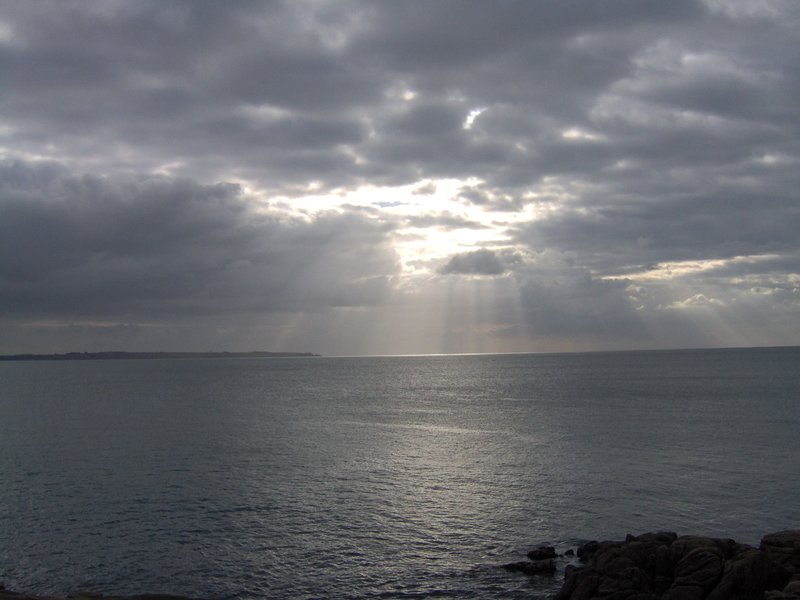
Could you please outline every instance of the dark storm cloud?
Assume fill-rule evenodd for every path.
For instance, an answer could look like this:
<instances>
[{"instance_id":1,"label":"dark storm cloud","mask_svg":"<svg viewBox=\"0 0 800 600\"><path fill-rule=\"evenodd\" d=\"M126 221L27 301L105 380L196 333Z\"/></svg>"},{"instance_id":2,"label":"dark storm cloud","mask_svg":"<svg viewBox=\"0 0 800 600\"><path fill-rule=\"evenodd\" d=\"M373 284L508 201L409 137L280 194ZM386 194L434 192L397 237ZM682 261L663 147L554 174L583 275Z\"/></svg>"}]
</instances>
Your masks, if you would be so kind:
<instances>
[{"instance_id":1,"label":"dark storm cloud","mask_svg":"<svg viewBox=\"0 0 800 600\"><path fill-rule=\"evenodd\" d=\"M556 247L573 252L602 274L618 274L630 269L639 270L651 262L700 259L722 259L745 255L777 253L798 256L798 240L796 232L800 230L800 210L795 193L788 188L776 189L770 183L758 184L758 191L748 191L741 186L718 186L711 183L701 190L692 186L682 191L680 184L674 182L672 190L655 198L635 195L616 196L616 190L609 190L590 206L569 208L520 228L519 238L527 244L543 248Z\"/></svg>"},{"instance_id":2,"label":"dark storm cloud","mask_svg":"<svg viewBox=\"0 0 800 600\"><path fill-rule=\"evenodd\" d=\"M517 306L524 321L506 326L505 335L518 335L522 332L535 338L541 337L582 340L600 339L633 342L647 340L647 332L629 293L630 280L607 280L594 277L589 269L578 264L569 255L554 251L522 254L506 250L495 251L483 248L476 251L454 255L438 272L445 275L475 275L492 276L505 275L502 279L514 281L516 294L511 302L506 298L506 312L513 313L512 306ZM503 314L495 318L502 321Z\"/></svg>"},{"instance_id":3,"label":"dark storm cloud","mask_svg":"<svg viewBox=\"0 0 800 600\"><path fill-rule=\"evenodd\" d=\"M325 213L307 221L263 212L233 184L202 185L192 181L162 177L143 178L131 177L106 178L67 175L55 165L3 164L3 186L0 202L0 302L5 315L16 314L41 317L94 316L114 317L233 313L243 311L314 310L332 306L357 306L378 303L389 288L388 278L396 272L396 256L387 241L388 227L354 214Z\"/></svg>"},{"instance_id":4,"label":"dark storm cloud","mask_svg":"<svg viewBox=\"0 0 800 600\"><path fill-rule=\"evenodd\" d=\"M626 295L627 282L595 279L588 271L574 266L560 268L556 274L535 269L520 276L520 301L528 327L532 334L561 337L583 337L600 339L635 340L646 339L646 329Z\"/></svg>"},{"instance_id":5,"label":"dark storm cloud","mask_svg":"<svg viewBox=\"0 0 800 600\"><path fill-rule=\"evenodd\" d=\"M301 185L311 179L333 187L368 180L374 183L406 183L422 176L468 176L535 181L548 163L537 166L535 152L518 150L517 143L536 141L564 118L583 118L595 95L628 72L627 60L652 32L688 22L703 12L697 3L680 1L643 10L641 3L629 2L601 9L581 4L503 3L496 8L480 3L435 1L402 3L232 3L227 6L189 2L157 3L4 3L9 38L0 46L0 64L8 90L3 107L15 145L23 150L39 150L46 143L58 145L75 160L94 161L99 145L107 148L103 168L151 168L181 161L184 175L222 178L231 172L262 180L277 188ZM478 106L492 107L468 132L462 126L468 112ZM410 103L389 101L406 86L420 95Z\"/></svg>"},{"instance_id":6,"label":"dark storm cloud","mask_svg":"<svg viewBox=\"0 0 800 600\"><path fill-rule=\"evenodd\" d=\"M4 97L3 113L18 151L38 151L44 143L58 145L71 160L93 168L100 147L105 153L100 169L152 169L167 163L183 163L182 174L218 179L233 172L245 176L282 174L273 180L275 188L303 184L310 178L328 180L333 185L352 178L353 160L340 150L364 137L363 121L352 115L361 104L376 100L382 93L384 78L328 50L325 32L313 29L313 6L298 9L279 3L234 2L225 7L211 3L102 3L74 2L62 4L7 2L2 6L10 37L0 44L0 65L9 94Z\"/></svg>"},{"instance_id":7,"label":"dark storm cloud","mask_svg":"<svg viewBox=\"0 0 800 600\"><path fill-rule=\"evenodd\" d=\"M792 133L776 123L796 128L792 99L798 90L789 14L776 21L732 18L736 11L716 13L700 2L683 0L669 3L502 2L496 5L438 0L432 2L324 3L151 3L4 3L8 37L0 47L0 63L7 86L3 109L15 147L31 152L50 142L89 164L96 161L98 146L107 148L103 168L149 168L175 163L182 174L220 180L234 173L278 189L301 187L311 180L333 187L360 183L409 183L425 177L481 177L497 188L529 187L554 174L591 178L617 162L636 158L650 170L693 165L700 161L721 165L782 140L791 145ZM710 128L675 122L675 111L693 111L707 117L729 119ZM562 131L583 126L603 137L591 145L562 138ZM465 129L467 115L476 108L486 109ZM402 101L404 89L417 95ZM736 44L734 36L754 41Z\"/></svg>"}]
</instances>

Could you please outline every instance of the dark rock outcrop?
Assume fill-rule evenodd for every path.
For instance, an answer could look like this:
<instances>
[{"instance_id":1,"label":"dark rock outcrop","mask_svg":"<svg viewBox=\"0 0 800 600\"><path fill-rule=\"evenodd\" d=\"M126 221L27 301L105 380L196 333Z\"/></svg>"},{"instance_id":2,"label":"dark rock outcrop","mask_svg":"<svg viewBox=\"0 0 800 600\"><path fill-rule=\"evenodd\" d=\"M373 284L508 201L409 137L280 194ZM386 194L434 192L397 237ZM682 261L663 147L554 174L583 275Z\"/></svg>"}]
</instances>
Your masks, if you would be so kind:
<instances>
[{"instance_id":1,"label":"dark rock outcrop","mask_svg":"<svg viewBox=\"0 0 800 600\"><path fill-rule=\"evenodd\" d=\"M565 581L555 600L590 600L594 599L621 600L800 600L800 531L786 531L765 536L758 549L728 539L678 535L664 532L629 536L623 541L590 542L578 548L577 553L583 566L568 566L565 572Z\"/></svg>"},{"instance_id":2,"label":"dark rock outcrop","mask_svg":"<svg viewBox=\"0 0 800 600\"><path fill-rule=\"evenodd\" d=\"M529 575L551 575L557 571L556 562L557 554L555 548L551 546L539 546L539 547L527 553L528 561L523 561L506 564L501 567L511 572L517 572Z\"/></svg>"},{"instance_id":3,"label":"dark rock outcrop","mask_svg":"<svg viewBox=\"0 0 800 600\"><path fill-rule=\"evenodd\" d=\"M556 571L555 561L552 559L544 559L542 560L522 561L503 565L503 568L511 572L518 572L530 575L551 574Z\"/></svg>"},{"instance_id":4,"label":"dark rock outcrop","mask_svg":"<svg viewBox=\"0 0 800 600\"><path fill-rule=\"evenodd\" d=\"M555 548L551 546L539 546L537 549L529 551L527 554L528 558L533 561L540 560L555 559L557 555Z\"/></svg>"},{"instance_id":5,"label":"dark rock outcrop","mask_svg":"<svg viewBox=\"0 0 800 600\"><path fill-rule=\"evenodd\" d=\"M769 534L763 537L760 544L759 549L770 557L775 562L779 564L795 576L800 575L800 530L795 530L791 531L785 531Z\"/></svg>"}]
</instances>

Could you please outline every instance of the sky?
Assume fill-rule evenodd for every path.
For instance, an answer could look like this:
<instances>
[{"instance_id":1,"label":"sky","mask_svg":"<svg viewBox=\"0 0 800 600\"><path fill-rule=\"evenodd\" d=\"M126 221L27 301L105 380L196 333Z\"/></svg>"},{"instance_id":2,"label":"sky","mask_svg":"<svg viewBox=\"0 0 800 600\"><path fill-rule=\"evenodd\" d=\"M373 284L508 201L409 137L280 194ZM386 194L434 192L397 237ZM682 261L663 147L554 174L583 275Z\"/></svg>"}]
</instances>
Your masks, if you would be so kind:
<instances>
[{"instance_id":1,"label":"sky","mask_svg":"<svg viewBox=\"0 0 800 600\"><path fill-rule=\"evenodd\" d=\"M90 351L309 351L328 355L571 351L800 344L800 3L795 0L564 0L188 1L0 0L0 353Z\"/></svg>"}]
</instances>

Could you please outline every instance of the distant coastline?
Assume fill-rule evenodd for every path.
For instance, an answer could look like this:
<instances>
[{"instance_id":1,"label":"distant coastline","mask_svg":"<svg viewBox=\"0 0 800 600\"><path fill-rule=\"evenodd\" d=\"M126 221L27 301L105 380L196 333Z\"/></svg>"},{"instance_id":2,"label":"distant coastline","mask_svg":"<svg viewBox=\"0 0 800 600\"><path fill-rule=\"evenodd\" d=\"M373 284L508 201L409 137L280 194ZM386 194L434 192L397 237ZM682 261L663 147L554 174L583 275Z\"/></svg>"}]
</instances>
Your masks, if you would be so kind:
<instances>
[{"instance_id":1,"label":"distant coastline","mask_svg":"<svg viewBox=\"0 0 800 600\"><path fill-rule=\"evenodd\" d=\"M179 359L202 358L269 358L292 357L317 357L321 355L305 352L266 352L262 351L240 352L138 352L106 351L104 352L73 352L58 354L28 354L0 355L0 361L32 361L55 360L63 361L74 360L109 360L132 359Z\"/></svg>"}]
</instances>

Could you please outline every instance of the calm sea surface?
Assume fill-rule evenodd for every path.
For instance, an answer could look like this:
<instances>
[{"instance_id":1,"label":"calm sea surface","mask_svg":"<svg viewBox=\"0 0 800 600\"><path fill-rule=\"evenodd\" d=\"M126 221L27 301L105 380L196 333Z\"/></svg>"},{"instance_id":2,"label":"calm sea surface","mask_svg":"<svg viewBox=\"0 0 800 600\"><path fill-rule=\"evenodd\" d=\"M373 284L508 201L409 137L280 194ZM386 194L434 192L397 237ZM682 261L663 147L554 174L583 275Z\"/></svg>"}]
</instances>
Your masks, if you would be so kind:
<instances>
[{"instance_id":1,"label":"calm sea surface","mask_svg":"<svg viewBox=\"0 0 800 600\"><path fill-rule=\"evenodd\" d=\"M0 363L0 581L8 588L43 594L87 590L115 593L163 592L213 598L547 598L560 580L505 573L498 565L524 558L525 551L546 541L564 550L582 541L662 529L724 536L755 544L768 531L800 527L800 348L588 354L365 358L168 360Z\"/></svg>"}]
</instances>

